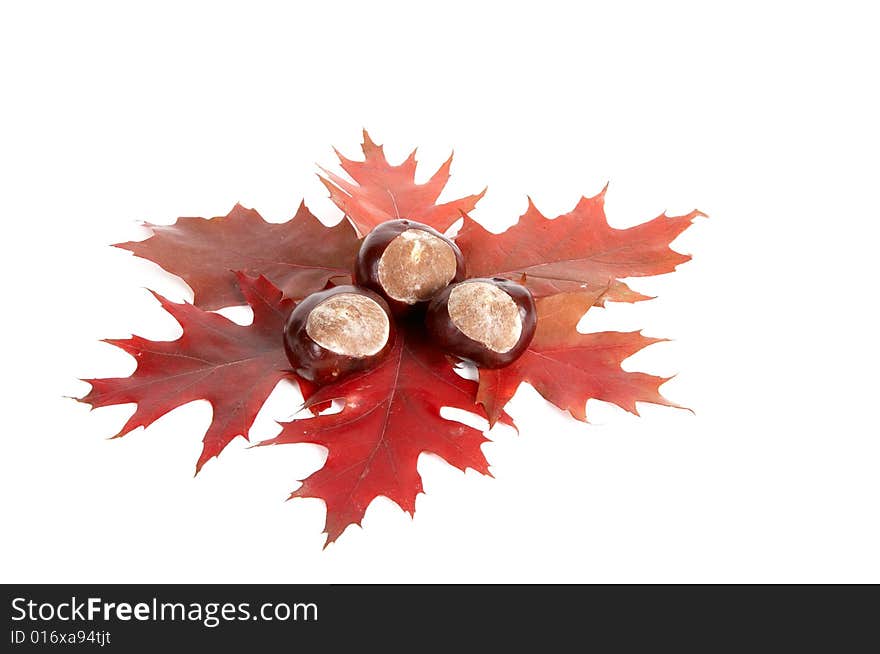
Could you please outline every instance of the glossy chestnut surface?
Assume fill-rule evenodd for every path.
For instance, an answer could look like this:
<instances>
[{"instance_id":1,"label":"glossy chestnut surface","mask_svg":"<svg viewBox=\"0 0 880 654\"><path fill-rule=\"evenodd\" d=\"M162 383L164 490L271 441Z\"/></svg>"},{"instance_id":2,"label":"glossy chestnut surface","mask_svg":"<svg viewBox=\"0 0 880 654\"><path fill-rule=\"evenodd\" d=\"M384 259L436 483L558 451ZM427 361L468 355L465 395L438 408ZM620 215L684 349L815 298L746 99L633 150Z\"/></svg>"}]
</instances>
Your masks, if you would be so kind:
<instances>
[{"instance_id":1,"label":"glossy chestnut surface","mask_svg":"<svg viewBox=\"0 0 880 654\"><path fill-rule=\"evenodd\" d=\"M447 287L430 302L425 317L425 323L428 334L437 347L449 354L470 361L483 368L501 368L513 362L526 350L534 335L536 326L536 307L530 291L523 285L503 278L473 278Z\"/></svg>"},{"instance_id":2,"label":"glossy chestnut surface","mask_svg":"<svg viewBox=\"0 0 880 654\"><path fill-rule=\"evenodd\" d=\"M346 285L313 293L298 303L286 320L283 333L284 349L295 373L304 379L322 385L338 380L351 373L372 367L388 354L395 339L395 325L388 306L382 297L367 289Z\"/></svg>"},{"instance_id":3,"label":"glossy chestnut surface","mask_svg":"<svg viewBox=\"0 0 880 654\"><path fill-rule=\"evenodd\" d=\"M405 219L385 221L373 229L364 239L356 260L354 278L356 284L370 289L382 295L395 315L403 315L420 306L424 307L434 296L449 284L465 279L465 264L461 251L453 241L428 225Z\"/></svg>"}]
</instances>

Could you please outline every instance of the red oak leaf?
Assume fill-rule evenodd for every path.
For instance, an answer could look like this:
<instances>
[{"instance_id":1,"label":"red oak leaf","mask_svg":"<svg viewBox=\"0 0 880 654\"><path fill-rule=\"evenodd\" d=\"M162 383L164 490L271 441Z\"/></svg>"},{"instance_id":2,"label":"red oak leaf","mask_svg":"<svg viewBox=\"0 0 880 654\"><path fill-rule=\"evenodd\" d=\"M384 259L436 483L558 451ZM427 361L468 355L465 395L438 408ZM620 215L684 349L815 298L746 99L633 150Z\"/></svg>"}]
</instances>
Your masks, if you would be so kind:
<instances>
[{"instance_id":1,"label":"red oak leaf","mask_svg":"<svg viewBox=\"0 0 880 654\"><path fill-rule=\"evenodd\" d=\"M530 383L543 397L579 420L586 421L585 404L591 398L611 402L637 415L636 401L678 407L661 396L658 388L669 379L638 372L626 372L621 367L622 361L649 345L666 339L645 337L639 332L607 332L583 334L576 331L576 324L589 308L600 302L604 290L591 293L579 292L559 294L537 300L538 321L535 335L529 347L520 358L508 367L492 370L480 369L477 399L485 408L492 425L502 414L503 408L523 381Z\"/></svg>"},{"instance_id":2,"label":"red oak leaf","mask_svg":"<svg viewBox=\"0 0 880 654\"><path fill-rule=\"evenodd\" d=\"M442 232L449 228L460 216L461 212L471 211L484 194L486 189L479 193L439 205L435 203L448 181L452 156L423 184L415 184L416 158L415 149L402 164L393 167L386 159L382 146L375 144L364 129L363 153L365 161L353 161L336 152L342 167L355 182L354 184L333 173L321 168L325 175L321 180L330 192L331 198L353 223L360 234L364 235L381 222L399 218L407 218L427 224Z\"/></svg>"},{"instance_id":3,"label":"red oak leaf","mask_svg":"<svg viewBox=\"0 0 880 654\"><path fill-rule=\"evenodd\" d=\"M488 475L488 465L480 446L487 440L478 429L440 417L440 408L446 406L482 413L474 401L475 383L457 375L445 357L423 339L420 329L400 330L392 352L377 367L318 390L306 403L307 407L341 398L345 404L342 412L284 423L278 437L260 444L315 443L326 447L329 451L325 466L310 477L290 497L313 497L323 499L327 509L326 528L328 543L333 541L351 524L360 524L369 503L379 495L388 497L411 515L415 509L415 500L422 487L416 464L421 452L432 452L459 469L471 468ZM507 415L499 412L498 418L511 425Z\"/></svg>"},{"instance_id":4,"label":"red oak leaf","mask_svg":"<svg viewBox=\"0 0 880 654\"><path fill-rule=\"evenodd\" d=\"M81 400L94 408L136 402L136 411L115 437L120 437L140 426L147 426L166 413L193 400L207 399L213 407L213 419L203 439L203 450L196 466L197 472L206 461L220 453L231 440L240 435L247 439L248 432L258 411L279 380L287 376L288 362L281 343L282 324L294 304L264 277L252 279L241 273L236 274L241 292L255 314L251 325L241 326L218 314L204 311L190 304L176 304L154 293L164 309L176 319L183 329L182 335L175 341L152 341L139 337L107 340L135 357L138 366L131 377L83 380L93 385L91 391Z\"/></svg>"},{"instance_id":5,"label":"red oak leaf","mask_svg":"<svg viewBox=\"0 0 880 654\"><path fill-rule=\"evenodd\" d=\"M608 300L633 302L648 298L628 287L622 279L668 273L691 257L671 250L670 245L702 212L660 217L627 229L613 229L604 214L604 190L593 198L583 198L571 212L549 220L531 204L518 222L502 234L493 235L467 216L484 193L437 204L448 179L452 156L423 184L415 184L415 151L399 165L392 165L365 131L362 162L338 155L349 180L323 169L322 181L348 219L326 228L303 204L290 222L269 224L255 211L236 205L226 217L180 218L170 226L149 225L153 234L144 241L117 244L181 277L194 291L194 304L177 304L153 294L184 330L177 340L158 342L138 337L107 340L135 357L138 366L129 378L87 379L93 388L80 400L95 407L134 403L135 411L115 437L148 425L175 408L195 400L206 399L214 409L195 471L238 436L247 437L257 413L279 380L297 381L312 417L286 422L277 437L259 444L315 443L329 450L326 462L290 496L320 498L326 505L327 544L336 540L350 524L360 524L370 503L378 496L388 497L411 515L423 485L416 465L421 452L434 453L462 471L468 468L490 474L481 447L487 440L481 430L440 416L442 406L478 413L494 422L513 423L503 408L523 381L531 384L545 399L584 421L589 398L610 402L636 414L638 401L676 407L658 392L667 378L623 370L622 361L658 340L635 332L578 333L575 326L590 307ZM419 317L398 318L397 338L390 353L372 368L321 387L294 377L283 346L283 325L296 301L329 285L348 282L359 247L359 237L386 220L406 217L444 231L463 215L465 223L455 240L465 255L469 277L502 277L526 283L537 299L537 331L524 355L505 368L479 371L479 383L461 378L443 353L429 341ZM243 327L209 310L246 303L253 308L253 323ZM343 405L339 413L321 413L336 400Z\"/></svg>"},{"instance_id":6,"label":"red oak leaf","mask_svg":"<svg viewBox=\"0 0 880 654\"><path fill-rule=\"evenodd\" d=\"M150 260L183 279L193 289L195 306L208 310L244 304L245 300L230 271L239 270L251 275L264 275L289 298L299 299L324 287L331 278L349 278L359 243L352 225L344 220L334 227L325 227L302 203L293 219L283 223L267 223L256 211L237 204L228 215L211 219L195 218L179 218L174 224L166 226L148 224L153 234L144 241L120 243L116 246L131 251L137 256Z\"/></svg>"},{"instance_id":7,"label":"red oak leaf","mask_svg":"<svg viewBox=\"0 0 880 654\"><path fill-rule=\"evenodd\" d=\"M572 212L551 220L543 216L529 200L528 209L518 222L501 234L492 234L467 216L461 230L455 239L466 258L469 275L473 277L499 276L519 281L525 274L527 285L536 297L578 290L597 291L606 287L610 278L613 282L604 299L627 302L633 302L650 298L632 290L619 279L627 277L650 276L674 271L677 265L689 260L691 256L678 253L669 248L669 244L690 225L694 217L706 215L696 210L686 215L669 217L664 214L648 222L626 229L618 230L609 226L604 216L604 190L592 198L582 198Z\"/></svg>"}]
</instances>

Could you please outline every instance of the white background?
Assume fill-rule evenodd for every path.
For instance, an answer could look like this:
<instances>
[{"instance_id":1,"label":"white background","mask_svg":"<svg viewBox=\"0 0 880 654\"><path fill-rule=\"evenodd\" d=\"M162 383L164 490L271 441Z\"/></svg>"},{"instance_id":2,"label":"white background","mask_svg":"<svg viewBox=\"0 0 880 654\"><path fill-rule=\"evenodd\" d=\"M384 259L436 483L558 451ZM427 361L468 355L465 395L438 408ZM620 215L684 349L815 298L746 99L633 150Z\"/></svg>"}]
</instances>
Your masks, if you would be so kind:
<instances>
[{"instance_id":1,"label":"white background","mask_svg":"<svg viewBox=\"0 0 880 654\"><path fill-rule=\"evenodd\" d=\"M702 4L553 3L242 3L234 9L220 4L4 3L0 16L3 356L0 461L2 581L507 582L880 582L878 482L876 267L878 155L877 34L866 3L739 3L724 12ZM418 144L423 178L456 148L449 198L490 187L474 216L498 232L525 210L527 192L546 215L557 215L610 181L606 211L617 228L696 207L708 213L674 244L695 257L675 274L631 283L659 300L594 312L581 323L584 330L645 328L647 334L673 338L628 360L627 368L677 376L663 391L697 413L643 405L641 419L600 403L588 406L594 425L579 424L523 387L510 406L522 433L496 427L484 449L496 479L460 472L429 455L419 461L426 489L413 521L387 500L374 501L364 521L322 552L323 504L317 500L283 501L323 460L321 448L305 445L248 450L240 437L195 479L192 474L211 408L200 402L175 411L151 427L109 442L132 408L89 409L65 397L88 391L78 377L125 375L135 364L99 337L175 338L177 328L142 287L149 286L177 300L192 297L184 284L108 244L146 235L138 220L168 223L181 215L221 215L238 200L275 222L290 218L302 198L328 224L341 216L315 177L315 163L334 167L332 144L354 158L365 126L396 162ZM251 431L255 441L272 436L297 394L281 388Z\"/></svg>"}]
</instances>

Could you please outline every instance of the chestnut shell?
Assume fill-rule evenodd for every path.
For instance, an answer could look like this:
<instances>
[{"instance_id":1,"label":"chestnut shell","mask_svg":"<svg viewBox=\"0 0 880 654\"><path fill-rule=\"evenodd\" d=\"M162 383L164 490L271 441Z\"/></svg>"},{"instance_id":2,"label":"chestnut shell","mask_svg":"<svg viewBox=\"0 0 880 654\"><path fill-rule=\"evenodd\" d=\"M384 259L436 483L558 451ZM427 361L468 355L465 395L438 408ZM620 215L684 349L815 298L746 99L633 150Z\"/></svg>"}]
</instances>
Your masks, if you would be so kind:
<instances>
[{"instance_id":1,"label":"chestnut shell","mask_svg":"<svg viewBox=\"0 0 880 654\"><path fill-rule=\"evenodd\" d=\"M283 342L285 351L295 373L302 378L320 385L324 385L342 378L351 373L370 368L386 356L392 347L396 336L395 324L387 304L383 298L370 290L349 285L342 285L311 294L297 304L286 320L283 331ZM373 355L358 357L341 354L325 348L311 338L306 330L309 314L321 303L331 297L343 293L355 294L365 296L374 301L385 311L389 320L389 335L386 343L380 351Z\"/></svg>"},{"instance_id":2,"label":"chestnut shell","mask_svg":"<svg viewBox=\"0 0 880 654\"><path fill-rule=\"evenodd\" d=\"M388 245L403 232L410 229L422 230L441 239L451 247L456 261L456 275L450 280L449 285L462 281L467 277L464 258L460 249L452 240L428 225L407 219L396 219L384 222L378 225L367 235L362 243L356 259L354 274L354 280L357 285L373 290L384 298L394 315L404 315L418 308L423 308L430 302L431 298L411 304L399 301L387 295L379 280L379 263Z\"/></svg>"},{"instance_id":3,"label":"chestnut shell","mask_svg":"<svg viewBox=\"0 0 880 654\"><path fill-rule=\"evenodd\" d=\"M444 352L474 363L481 368L500 368L508 365L520 357L530 344L535 332L537 320L535 302L530 292L524 285L502 278L472 278L463 283L482 282L491 284L502 290L511 297L518 308L522 327L520 337L514 347L503 353L496 352L466 335L454 324L447 310L450 294L457 284L451 284L433 298L428 307L425 318L425 323L430 339Z\"/></svg>"}]
</instances>

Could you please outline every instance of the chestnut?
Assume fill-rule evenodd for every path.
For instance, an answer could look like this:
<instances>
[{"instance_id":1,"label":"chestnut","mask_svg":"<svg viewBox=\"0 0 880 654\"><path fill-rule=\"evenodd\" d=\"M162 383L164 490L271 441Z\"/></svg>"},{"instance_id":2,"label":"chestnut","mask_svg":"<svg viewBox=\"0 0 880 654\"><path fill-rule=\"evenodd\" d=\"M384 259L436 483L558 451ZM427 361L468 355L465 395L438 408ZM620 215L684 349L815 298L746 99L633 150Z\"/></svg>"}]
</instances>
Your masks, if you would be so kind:
<instances>
[{"instance_id":1,"label":"chestnut","mask_svg":"<svg viewBox=\"0 0 880 654\"><path fill-rule=\"evenodd\" d=\"M465 264L461 251L453 241L428 225L405 219L398 219L384 222L375 227L365 238L358 253L354 273L355 284L374 290L385 298L394 314L401 315L409 312L418 305L424 306L430 299L449 284L465 279Z\"/></svg>"},{"instance_id":2,"label":"chestnut","mask_svg":"<svg viewBox=\"0 0 880 654\"><path fill-rule=\"evenodd\" d=\"M447 287L430 302L425 319L426 328L431 339L441 350L484 368L501 368L513 362L525 351L534 336L536 325L536 307L530 291L521 284L503 278L473 278Z\"/></svg>"},{"instance_id":3,"label":"chestnut","mask_svg":"<svg viewBox=\"0 0 880 654\"><path fill-rule=\"evenodd\" d=\"M387 304L380 296L366 289L344 285L311 294L297 304L285 322L283 334L284 348L295 373L306 380L322 385L338 380L350 373L366 369L376 364L389 352L395 338L395 327Z\"/></svg>"}]
</instances>

